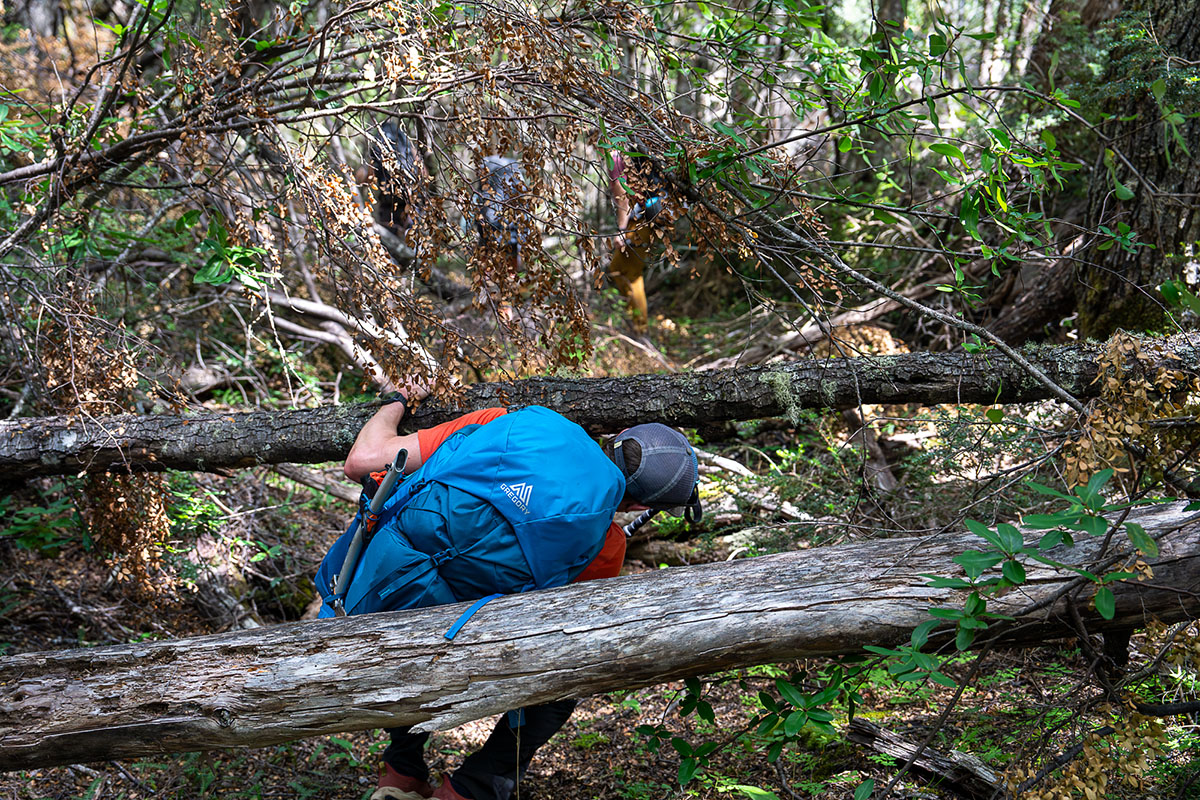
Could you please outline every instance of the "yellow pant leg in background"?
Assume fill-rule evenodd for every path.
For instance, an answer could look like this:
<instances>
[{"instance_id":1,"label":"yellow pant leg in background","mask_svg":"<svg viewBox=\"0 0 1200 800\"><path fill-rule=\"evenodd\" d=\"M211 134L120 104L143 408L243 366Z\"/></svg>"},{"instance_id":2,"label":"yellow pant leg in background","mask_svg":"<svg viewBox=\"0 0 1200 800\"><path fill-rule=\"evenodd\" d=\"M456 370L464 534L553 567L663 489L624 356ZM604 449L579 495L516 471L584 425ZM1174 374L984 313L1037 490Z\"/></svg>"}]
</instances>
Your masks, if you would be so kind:
<instances>
[{"instance_id":1,"label":"yellow pant leg in background","mask_svg":"<svg viewBox=\"0 0 1200 800\"><path fill-rule=\"evenodd\" d=\"M609 275L619 292L628 299L631 305L631 316L635 329L645 330L648 323L647 300L644 285L644 273L649 250L648 244L650 237L649 228L640 227L627 233L625 247L613 249Z\"/></svg>"}]
</instances>

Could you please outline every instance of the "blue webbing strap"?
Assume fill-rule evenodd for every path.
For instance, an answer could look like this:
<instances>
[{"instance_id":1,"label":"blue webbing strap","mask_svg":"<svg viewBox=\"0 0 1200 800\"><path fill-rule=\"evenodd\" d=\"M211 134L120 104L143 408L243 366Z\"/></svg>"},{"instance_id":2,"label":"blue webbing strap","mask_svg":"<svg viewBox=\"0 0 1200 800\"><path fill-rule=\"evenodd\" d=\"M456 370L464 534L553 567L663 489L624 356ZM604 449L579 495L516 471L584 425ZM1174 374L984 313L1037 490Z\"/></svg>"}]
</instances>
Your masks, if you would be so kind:
<instances>
[{"instance_id":1,"label":"blue webbing strap","mask_svg":"<svg viewBox=\"0 0 1200 800\"><path fill-rule=\"evenodd\" d=\"M498 594L493 594L488 596L481 598L473 604L455 621L448 631L444 634L444 638L448 640L453 640L460 630L470 619L473 615L487 603L504 595Z\"/></svg>"}]
</instances>

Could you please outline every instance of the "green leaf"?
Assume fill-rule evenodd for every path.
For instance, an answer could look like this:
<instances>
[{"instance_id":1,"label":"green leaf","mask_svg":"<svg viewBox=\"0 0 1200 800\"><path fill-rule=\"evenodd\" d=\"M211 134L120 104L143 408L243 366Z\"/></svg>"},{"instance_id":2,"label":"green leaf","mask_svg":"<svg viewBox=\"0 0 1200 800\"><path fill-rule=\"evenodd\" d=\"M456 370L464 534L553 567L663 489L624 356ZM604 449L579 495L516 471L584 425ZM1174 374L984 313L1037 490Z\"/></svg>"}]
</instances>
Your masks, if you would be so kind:
<instances>
[{"instance_id":1,"label":"green leaf","mask_svg":"<svg viewBox=\"0 0 1200 800\"><path fill-rule=\"evenodd\" d=\"M953 679L941 672L936 670L929 673L929 677L935 682L947 688L956 689L958 685Z\"/></svg>"},{"instance_id":2,"label":"green leaf","mask_svg":"<svg viewBox=\"0 0 1200 800\"><path fill-rule=\"evenodd\" d=\"M1085 515L1080 518L1080 522L1076 525L1067 526L1074 530L1080 530L1088 533L1093 536L1102 536L1107 533L1109 526L1108 521L1103 517L1092 515Z\"/></svg>"},{"instance_id":3,"label":"green leaf","mask_svg":"<svg viewBox=\"0 0 1200 800\"><path fill-rule=\"evenodd\" d=\"M1168 304L1175 306L1180 305L1180 293L1181 289L1185 289L1180 281L1176 280L1168 280L1158 287L1161 294Z\"/></svg>"},{"instance_id":4,"label":"green leaf","mask_svg":"<svg viewBox=\"0 0 1200 800\"><path fill-rule=\"evenodd\" d=\"M929 55L933 58L937 58L946 53L949 48L945 38L942 34L937 33L929 34L928 41Z\"/></svg>"},{"instance_id":5,"label":"green leaf","mask_svg":"<svg viewBox=\"0 0 1200 800\"><path fill-rule=\"evenodd\" d=\"M900 655L900 652L896 650L873 645L864 645L863 648L869 652L883 656L896 656Z\"/></svg>"},{"instance_id":6,"label":"green leaf","mask_svg":"<svg viewBox=\"0 0 1200 800\"><path fill-rule=\"evenodd\" d=\"M968 518L963 522L969 531L995 547L1001 546L999 537L984 524L976 520Z\"/></svg>"},{"instance_id":7,"label":"green leaf","mask_svg":"<svg viewBox=\"0 0 1200 800\"><path fill-rule=\"evenodd\" d=\"M224 264L218 261L208 263L207 265L199 270L193 279L194 283L217 285L222 285L230 282L233 278L233 274L231 270L226 270Z\"/></svg>"},{"instance_id":8,"label":"green leaf","mask_svg":"<svg viewBox=\"0 0 1200 800\"><path fill-rule=\"evenodd\" d=\"M1078 515L1068 515L1061 512L1051 514L1030 514L1022 517L1022 522L1027 526L1036 529L1050 529L1074 523L1078 519Z\"/></svg>"},{"instance_id":9,"label":"green leaf","mask_svg":"<svg viewBox=\"0 0 1200 800\"><path fill-rule=\"evenodd\" d=\"M930 579L926 586L933 588L966 589L971 587L971 583L961 578L950 578L923 574L922 576Z\"/></svg>"},{"instance_id":10,"label":"green leaf","mask_svg":"<svg viewBox=\"0 0 1200 800\"><path fill-rule=\"evenodd\" d=\"M1102 576L1101 583L1106 584L1137 577L1137 573L1126 571L1115 571Z\"/></svg>"},{"instance_id":11,"label":"green leaf","mask_svg":"<svg viewBox=\"0 0 1200 800\"><path fill-rule=\"evenodd\" d=\"M1026 573L1023 565L1014 560L1008 560L1003 563L1002 568L1002 573L1006 580L1015 585L1020 585L1024 583L1026 579Z\"/></svg>"},{"instance_id":12,"label":"green leaf","mask_svg":"<svg viewBox=\"0 0 1200 800\"><path fill-rule=\"evenodd\" d=\"M1002 523L997 526L997 534L999 538L999 545L1005 552L1010 554L1019 551L1024 545L1023 534L1014 526L1007 523Z\"/></svg>"},{"instance_id":13,"label":"green leaf","mask_svg":"<svg viewBox=\"0 0 1200 800\"><path fill-rule=\"evenodd\" d=\"M960 625L956 634L955 646L957 650L964 651L968 649L976 636L976 631L969 627Z\"/></svg>"},{"instance_id":14,"label":"green leaf","mask_svg":"<svg viewBox=\"0 0 1200 800\"><path fill-rule=\"evenodd\" d=\"M968 597L965 603L964 609L964 613L969 616L977 616L986 610L986 600L978 594L973 592Z\"/></svg>"},{"instance_id":15,"label":"green leaf","mask_svg":"<svg viewBox=\"0 0 1200 800\"><path fill-rule=\"evenodd\" d=\"M990 551L985 552L974 550L969 550L951 559L956 563L963 567L967 575L972 578L977 578L987 570L999 563L1005 558L1003 554Z\"/></svg>"},{"instance_id":16,"label":"green leaf","mask_svg":"<svg viewBox=\"0 0 1200 800\"><path fill-rule=\"evenodd\" d=\"M1101 491L1114 474L1113 468L1108 468L1092 475L1087 484L1077 494L1087 507L1092 510L1098 510L1102 502Z\"/></svg>"},{"instance_id":17,"label":"green leaf","mask_svg":"<svg viewBox=\"0 0 1200 800\"><path fill-rule=\"evenodd\" d=\"M932 631L939 624L937 620L929 620L922 623L915 628L912 633L910 639L912 646L919 649L927 643L929 635Z\"/></svg>"},{"instance_id":18,"label":"green leaf","mask_svg":"<svg viewBox=\"0 0 1200 800\"><path fill-rule=\"evenodd\" d=\"M181 233L194 225L201 215L201 211L197 209L191 209L181 215L175 224L174 229L176 233Z\"/></svg>"},{"instance_id":19,"label":"green leaf","mask_svg":"<svg viewBox=\"0 0 1200 800\"><path fill-rule=\"evenodd\" d=\"M959 217L964 227L973 238L981 241L982 237L978 229L980 214L978 197L974 193L963 197L960 207Z\"/></svg>"},{"instance_id":20,"label":"green leaf","mask_svg":"<svg viewBox=\"0 0 1200 800\"><path fill-rule=\"evenodd\" d=\"M985 411L985 417L994 424L998 424L1002 422L1004 418L1004 413L1002 409L998 408L990 408Z\"/></svg>"},{"instance_id":21,"label":"green leaf","mask_svg":"<svg viewBox=\"0 0 1200 800\"><path fill-rule=\"evenodd\" d=\"M1028 481L1029 486L1035 491L1040 494L1056 497L1073 503L1077 499L1072 496L1034 481Z\"/></svg>"},{"instance_id":22,"label":"green leaf","mask_svg":"<svg viewBox=\"0 0 1200 800\"><path fill-rule=\"evenodd\" d=\"M854 790L853 800L867 800L871 795L874 789L875 784L873 779L868 779L861 784Z\"/></svg>"},{"instance_id":23,"label":"green leaf","mask_svg":"<svg viewBox=\"0 0 1200 800\"><path fill-rule=\"evenodd\" d=\"M1131 542L1140 552L1149 557L1153 558L1158 556L1159 550L1156 542L1152 537L1148 535L1143 527L1136 523L1126 523L1125 527Z\"/></svg>"},{"instance_id":24,"label":"green leaf","mask_svg":"<svg viewBox=\"0 0 1200 800\"><path fill-rule=\"evenodd\" d=\"M740 792L750 800L781 800L776 794L768 790L763 789L759 787L744 785L735 785L728 787L731 790Z\"/></svg>"},{"instance_id":25,"label":"green leaf","mask_svg":"<svg viewBox=\"0 0 1200 800\"><path fill-rule=\"evenodd\" d=\"M1135 193L1114 176L1112 176L1112 181L1114 185L1114 193L1118 200L1127 201L1133 199Z\"/></svg>"},{"instance_id":26,"label":"green leaf","mask_svg":"<svg viewBox=\"0 0 1200 800\"><path fill-rule=\"evenodd\" d=\"M681 786L685 785L692 780L699 769L699 765L695 758L684 758L680 764L678 774L678 781Z\"/></svg>"},{"instance_id":27,"label":"green leaf","mask_svg":"<svg viewBox=\"0 0 1200 800\"><path fill-rule=\"evenodd\" d=\"M789 736L796 736L808 722L809 718L807 712L803 711L794 711L786 718L784 728L785 734Z\"/></svg>"},{"instance_id":28,"label":"green leaf","mask_svg":"<svg viewBox=\"0 0 1200 800\"><path fill-rule=\"evenodd\" d=\"M840 693L838 688L830 686L824 689L812 696L805 705L809 709L827 704L834 701Z\"/></svg>"},{"instance_id":29,"label":"green leaf","mask_svg":"<svg viewBox=\"0 0 1200 800\"><path fill-rule=\"evenodd\" d=\"M1104 619L1109 620L1113 619L1115 615L1115 598L1112 591L1107 587L1102 587L1096 593L1094 602L1097 611Z\"/></svg>"},{"instance_id":30,"label":"green leaf","mask_svg":"<svg viewBox=\"0 0 1200 800\"><path fill-rule=\"evenodd\" d=\"M847 152L852 148L853 144L852 139L848 136L842 136L839 141L838 146L838 150L843 153Z\"/></svg>"},{"instance_id":31,"label":"green leaf","mask_svg":"<svg viewBox=\"0 0 1200 800\"><path fill-rule=\"evenodd\" d=\"M1162 77L1151 83L1150 90L1156 101L1156 102L1161 103L1165 95L1166 89L1166 84Z\"/></svg>"},{"instance_id":32,"label":"green leaf","mask_svg":"<svg viewBox=\"0 0 1200 800\"><path fill-rule=\"evenodd\" d=\"M928 613L938 619L955 620L960 620L963 616L963 611L958 609L942 608L930 608Z\"/></svg>"},{"instance_id":33,"label":"green leaf","mask_svg":"<svg viewBox=\"0 0 1200 800\"><path fill-rule=\"evenodd\" d=\"M693 755L693 749L687 741L679 737L675 737L670 740L671 746L675 749L678 754L683 757L689 757Z\"/></svg>"},{"instance_id":34,"label":"green leaf","mask_svg":"<svg viewBox=\"0 0 1200 800\"><path fill-rule=\"evenodd\" d=\"M929 146L930 150L952 159L956 159L966 165L966 161L965 156L962 150L954 144L946 142L937 142Z\"/></svg>"},{"instance_id":35,"label":"green leaf","mask_svg":"<svg viewBox=\"0 0 1200 800\"><path fill-rule=\"evenodd\" d=\"M777 679L776 684L777 688L782 696L790 703L798 708L803 708L805 704L805 698L803 692L794 685L782 679Z\"/></svg>"}]
</instances>

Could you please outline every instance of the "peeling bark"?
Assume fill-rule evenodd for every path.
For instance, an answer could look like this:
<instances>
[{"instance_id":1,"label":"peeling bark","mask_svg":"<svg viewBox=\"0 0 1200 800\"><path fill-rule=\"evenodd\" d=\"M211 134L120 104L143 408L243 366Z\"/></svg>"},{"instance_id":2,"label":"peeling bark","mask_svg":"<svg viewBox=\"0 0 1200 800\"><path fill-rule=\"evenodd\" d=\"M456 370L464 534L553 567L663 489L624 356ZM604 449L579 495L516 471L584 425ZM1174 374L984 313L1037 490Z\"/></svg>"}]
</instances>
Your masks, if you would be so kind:
<instances>
[{"instance_id":1,"label":"peeling bark","mask_svg":"<svg viewBox=\"0 0 1200 800\"><path fill-rule=\"evenodd\" d=\"M407 431L438 424L469 410L500 405L542 405L561 412L594 433L613 432L649 420L686 428L728 420L791 416L806 408L851 408L863 403L1018 403L1052 398L1048 389L997 353L916 353L862 358L804 359L784 364L687 373L588 379L537 378L516 382L477 384L467 390L459 408L428 401L407 418ZM121 470L210 470L287 462L314 463L343 459L375 404L266 412L211 412L193 415L29 418L0 422L0 478L19 479L50 475ZM1028 349L1025 356L1067 392L1079 398L1095 397L1098 344ZM1161 360L1174 353L1173 367L1187 369L1200 362L1200 342L1180 334L1143 348Z\"/></svg>"},{"instance_id":2,"label":"peeling bark","mask_svg":"<svg viewBox=\"0 0 1200 800\"><path fill-rule=\"evenodd\" d=\"M518 706L654 684L691 675L790 659L857 652L866 644L887 645L904 641L934 606L962 606L960 593L929 587L924 574L961 575L952 556L979 545L977 537L961 535L872 541L723 563L671 569L501 598L484 606L451 642L442 636L468 605L464 604L311 622L189 639L9 656L0 665L0 771L224 747L263 746L322 734L395 725L442 729ZM1090 585L1073 601L1093 631L1137 627L1153 616L1167 622L1193 618L1200 609L1200 518L1174 503L1130 515L1153 535L1163 534L1152 581L1111 583L1117 599L1115 619L1104 622L1090 607ZM1032 562L1025 586L989 603L989 611L1021 617L998 634L1009 644L1043 644L1047 638L1075 635L1067 600L1055 597L1078 576ZM1094 563L1101 542L1092 538L1051 557L1078 565Z\"/></svg>"}]
</instances>

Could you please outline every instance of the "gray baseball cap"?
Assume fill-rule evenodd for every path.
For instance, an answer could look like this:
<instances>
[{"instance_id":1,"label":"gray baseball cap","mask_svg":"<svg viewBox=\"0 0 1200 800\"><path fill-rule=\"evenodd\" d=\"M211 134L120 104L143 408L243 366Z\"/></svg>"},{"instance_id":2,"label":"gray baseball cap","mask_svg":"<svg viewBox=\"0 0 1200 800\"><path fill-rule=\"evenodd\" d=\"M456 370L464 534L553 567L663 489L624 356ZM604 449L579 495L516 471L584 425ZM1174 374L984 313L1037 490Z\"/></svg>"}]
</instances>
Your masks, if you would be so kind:
<instances>
[{"instance_id":1,"label":"gray baseball cap","mask_svg":"<svg viewBox=\"0 0 1200 800\"><path fill-rule=\"evenodd\" d=\"M682 433L661 423L645 423L629 428L617 435L613 442L614 461L626 477L626 495L637 502L653 509L677 509L686 514L689 520L698 521L702 513L697 490L698 471L697 460L694 450ZM637 442L641 450L641 462L631 475L627 468L622 445L629 441Z\"/></svg>"}]
</instances>

